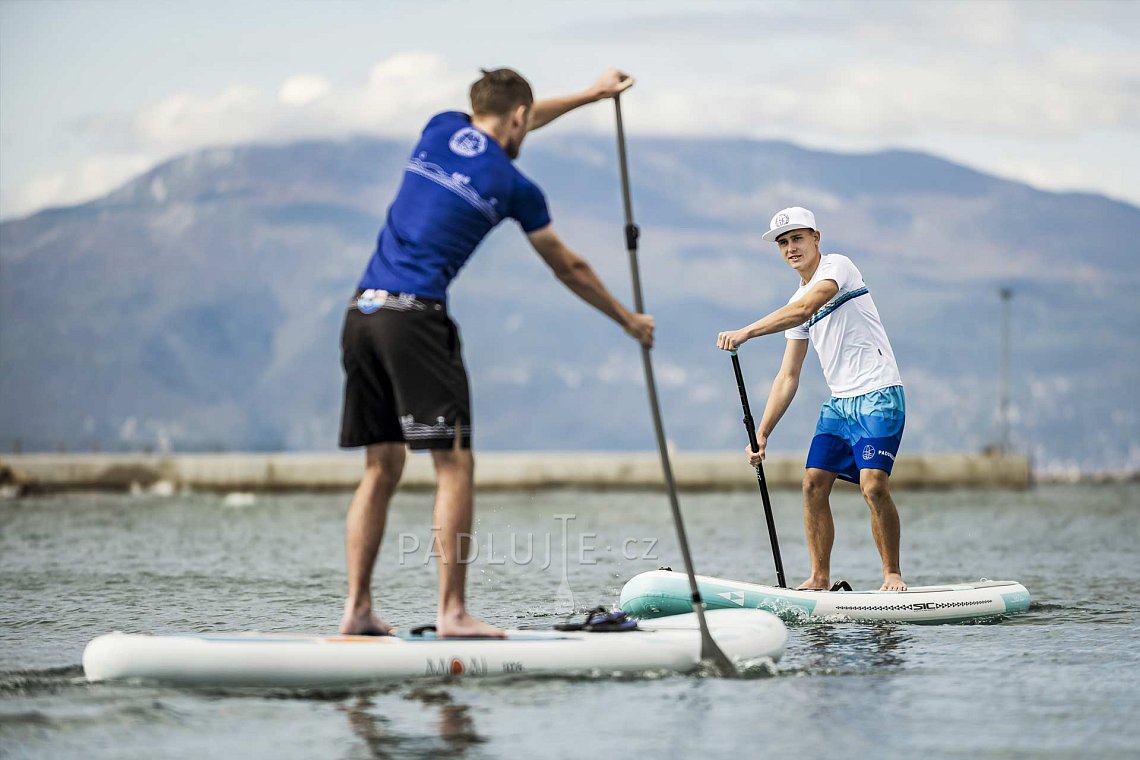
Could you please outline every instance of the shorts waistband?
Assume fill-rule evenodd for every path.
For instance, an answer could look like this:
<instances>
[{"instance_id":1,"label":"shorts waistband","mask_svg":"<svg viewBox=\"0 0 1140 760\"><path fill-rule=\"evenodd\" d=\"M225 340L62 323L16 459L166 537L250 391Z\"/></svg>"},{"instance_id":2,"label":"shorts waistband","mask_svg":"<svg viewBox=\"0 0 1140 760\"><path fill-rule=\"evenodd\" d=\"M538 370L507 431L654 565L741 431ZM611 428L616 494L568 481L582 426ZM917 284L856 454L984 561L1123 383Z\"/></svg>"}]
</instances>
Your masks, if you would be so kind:
<instances>
[{"instance_id":1,"label":"shorts waistband","mask_svg":"<svg viewBox=\"0 0 1140 760\"><path fill-rule=\"evenodd\" d=\"M441 300L426 298L410 293L395 293L380 289L357 289L352 298L349 299L348 309L354 308L365 314L370 314L382 308L394 311L427 311L442 312L446 311L446 302Z\"/></svg>"}]
</instances>

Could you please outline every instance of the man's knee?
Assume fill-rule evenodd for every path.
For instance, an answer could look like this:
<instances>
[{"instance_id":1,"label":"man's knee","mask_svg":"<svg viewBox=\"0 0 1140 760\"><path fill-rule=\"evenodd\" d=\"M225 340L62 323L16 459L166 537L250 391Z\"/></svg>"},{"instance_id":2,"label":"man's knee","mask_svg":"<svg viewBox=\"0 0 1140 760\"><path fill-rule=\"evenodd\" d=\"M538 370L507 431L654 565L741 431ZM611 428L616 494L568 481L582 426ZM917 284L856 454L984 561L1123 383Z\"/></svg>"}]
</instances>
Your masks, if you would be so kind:
<instances>
[{"instance_id":1,"label":"man's knee","mask_svg":"<svg viewBox=\"0 0 1140 760\"><path fill-rule=\"evenodd\" d=\"M864 498L872 508L876 508L890 497L888 473L881 470L868 469L862 471L860 479L860 488Z\"/></svg>"},{"instance_id":2,"label":"man's knee","mask_svg":"<svg viewBox=\"0 0 1140 760\"><path fill-rule=\"evenodd\" d=\"M806 470L803 482L803 491L805 503L812 504L826 499L829 495L835 479L834 475L825 471L810 468Z\"/></svg>"},{"instance_id":3,"label":"man's knee","mask_svg":"<svg viewBox=\"0 0 1140 760\"><path fill-rule=\"evenodd\" d=\"M380 488L391 490L397 486L402 475L406 458L405 444L387 443L370 446L366 449L365 472L365 479L372 481Z\"/></svg>"},{"instance_id":4,"label":"man's knee","mask_svg":"<svg viewBox=\"0 0 1140 760\"><path fill-rule=\"evenodd\" d=\"M433 463L437 473L450 475L472 477L474 468L474 457L471 449L464 449L449 448L445 449L431 449Z\"/></svg>"}]
</instances>

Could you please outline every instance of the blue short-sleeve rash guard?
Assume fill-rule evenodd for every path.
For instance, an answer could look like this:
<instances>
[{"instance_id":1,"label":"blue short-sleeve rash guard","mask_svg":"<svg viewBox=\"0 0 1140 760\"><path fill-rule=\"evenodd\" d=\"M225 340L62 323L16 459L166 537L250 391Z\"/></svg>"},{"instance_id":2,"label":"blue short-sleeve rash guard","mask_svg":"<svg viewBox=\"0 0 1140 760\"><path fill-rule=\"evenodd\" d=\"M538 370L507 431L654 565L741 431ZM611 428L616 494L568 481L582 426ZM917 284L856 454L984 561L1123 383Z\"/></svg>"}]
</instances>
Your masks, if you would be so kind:
<instances>
[{"instance_id":1,"label":"blue short-sleeve rash guard","mask_svg":"<svg viewBox=\"0 0 1140 760\"><path fill-rule=\"evenodd\" d=\"M358 286L363 289L380 289L445 300L447 287L486 235L504 218L515 218L527 234L551 223L543 192L514 166L510 158L495 140L472 126L469 115L458 112L444 112L433 117L427 124L405 168L403 180L378 237L376 248Z\"/></svg>"}]
</instances>

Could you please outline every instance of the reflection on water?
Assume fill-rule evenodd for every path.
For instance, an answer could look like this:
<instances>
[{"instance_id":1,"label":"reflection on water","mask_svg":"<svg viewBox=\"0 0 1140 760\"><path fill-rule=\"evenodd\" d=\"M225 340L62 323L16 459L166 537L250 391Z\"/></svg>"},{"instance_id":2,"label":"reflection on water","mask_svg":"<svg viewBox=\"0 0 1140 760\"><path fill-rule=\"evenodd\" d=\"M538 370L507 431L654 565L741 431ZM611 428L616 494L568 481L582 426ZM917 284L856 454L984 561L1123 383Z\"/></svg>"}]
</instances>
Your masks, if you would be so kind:
<instances>
[{"instance_id":1,"label":"reflection on water","mask_svg":"<svg viewBox=\"0 0 1140 760\"><path fill-rule=\"evenodd\" d=\"M468 705L454 703L449 693L441 691L414 690L404 698L418 700L427 705L435 704L439 707L438 727L439 735L449 749L461 754L472 746L486 741L476 730Z\"/></svg>"},{"instance_id":2,"label":"reflection on water","mask_svg":"<svg viewBox=\"0 0 1140 760\"><path fill-rule=\"evenodd\" d=\"M382 760L399 756L406 757L410 749L426 750L425 756L438 756L442 754L455 757L464 757L469 749L487 741L477 733L468 705L455 703L450 693L442 689L414 688L405 695L403 699L420 702L426 709L435 708L439 711L435 721L435 728L442 743L440 747L424 747L424 737L401 732L393 728L390 719L375 712L376 706L373 695L359 695L352 702L337 706L347 715L352 732L361 740L371 759Z\"/></svg>"},{"instance_id":3,"label":"reflection on water","mask_svg":"<svg viewBox=\"0 0 1140 760\"><path fill-rule=\"evenodd\" d=\"M819 625L812 624L794 629L797 642L797 672L812 674L851 674L902 668L907 664L905 655L913 636L910 627L890 624L876 625L823 624Z\"/></svg>"}]
</instances>

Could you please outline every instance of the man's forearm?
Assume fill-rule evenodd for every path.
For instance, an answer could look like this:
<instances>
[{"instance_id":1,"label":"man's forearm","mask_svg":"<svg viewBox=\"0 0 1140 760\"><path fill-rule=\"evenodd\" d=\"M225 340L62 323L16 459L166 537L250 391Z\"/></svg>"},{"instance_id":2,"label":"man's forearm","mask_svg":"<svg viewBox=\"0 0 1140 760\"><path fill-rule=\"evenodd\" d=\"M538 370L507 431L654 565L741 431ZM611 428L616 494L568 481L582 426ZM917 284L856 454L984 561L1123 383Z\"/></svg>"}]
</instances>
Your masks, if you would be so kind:
<instances>
[{"instance_id":1,"label":"man's forearm","mask_svg":"<svg viewBox=\"0 0 1140 760\"><path fill-rule=\"evenodd\" d=\"M624 329L628 326L629 312L608 290L588 263L580 259L563 272L558 272L559 280L577 296L609 317Z\"/></svg>"},{"instance_id":2,"label":"man's forearm","mask_svg":"<svg viewBox=\"0 0 1140 760\"><path fill-rule=\"evenodd\" d=\"M589 87L577 93L565 96L541 100L534 103L531 110L529 130L538 129L564 114L578 107L609 97L614 97L628 89L634 84L634 79L626 73L612 67L606 71Z\"/></svg>"},{"instance_id":3,"label":"man's forearm","mask_svg":"<svg viewBox=\"0 0 1140 760\"><path fill-rule=\"evenodd\" d=\"M584 90L579 93L537 101L533 104L530 120L529 130L534 130L544 126L564 114L579 107L596 101L599 97L589 90Z\"/></svg>"},{"instance_id":4,"label":"man's forearm","mask_svg":"<svg viewBox=\"0 0 1140 760\"><path fill-rule=\"evenodd\" d=\"M795 395L798 388L798 378L792 378L779 374L773 383L757 433L759 437L766 439L771 433L788 408Z\"/></svg>"},{"instance_id":5,"label":"man's forearm","mask_svg":"<svg viewBox=\"0 0 1140 760\"><path fill-rule=\"evenodd\" d=\"M800 303L786 305L746 327L747 334L750 339L783 331L801 325L809 319L811 315Z\"/></svg>"}]
</instances>

